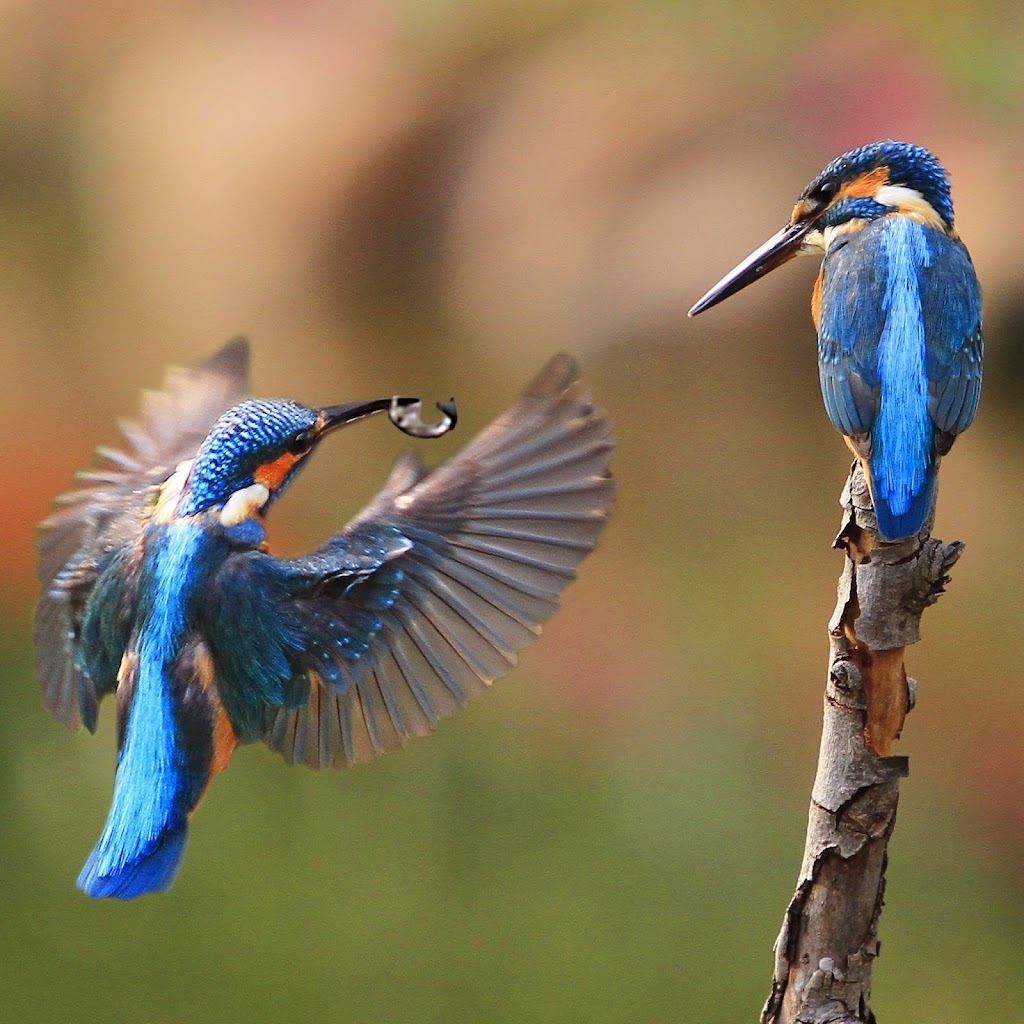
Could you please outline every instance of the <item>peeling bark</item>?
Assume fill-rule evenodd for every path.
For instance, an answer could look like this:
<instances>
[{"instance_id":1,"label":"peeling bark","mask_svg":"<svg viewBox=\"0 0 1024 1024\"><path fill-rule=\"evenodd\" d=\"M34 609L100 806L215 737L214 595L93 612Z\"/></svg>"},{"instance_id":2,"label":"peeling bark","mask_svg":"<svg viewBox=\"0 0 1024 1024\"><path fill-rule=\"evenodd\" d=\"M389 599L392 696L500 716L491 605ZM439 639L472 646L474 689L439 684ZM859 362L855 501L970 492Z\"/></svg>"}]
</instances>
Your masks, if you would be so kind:
<instances>
[{"instance_id":1,"label":"peeling bark","mask_svg":"<svg viewBox=\"0 0 1024 1024\"><path fill-rule=\"evenodd\" d=\"M836 607L829 624L830 656L824 703L823 729L799 881L775 945L773 988L760 1017L762 1024L875 1024L870 1002L872 964L879 951L877 928L883 902L888 843L895 824L900 779L908 774L908 759L888 755L914 699L915 683L905 675L904 649L918 640L921 614L939 597L964 546L958 542L947 544L930 537L931 516L918 536L889 544L878 539L870 496L860 465L855 461L841 499L845 514L835 546L846 553Z\"/></svg>"}]
</instances>

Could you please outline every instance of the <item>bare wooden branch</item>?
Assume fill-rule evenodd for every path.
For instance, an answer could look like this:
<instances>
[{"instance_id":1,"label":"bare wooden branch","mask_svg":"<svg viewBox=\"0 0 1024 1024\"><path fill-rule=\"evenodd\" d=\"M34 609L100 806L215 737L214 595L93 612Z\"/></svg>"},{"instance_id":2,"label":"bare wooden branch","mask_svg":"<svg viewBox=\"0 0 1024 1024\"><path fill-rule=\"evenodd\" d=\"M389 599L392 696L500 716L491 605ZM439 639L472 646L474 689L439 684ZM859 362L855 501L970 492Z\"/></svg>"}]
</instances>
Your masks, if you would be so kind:
<instances>
[{"instance_id":1,"label":"bare wooden branch","mask_svg":"<svg viewBox=\"0 0 1024 1024\"><path fill-rule=\"evenodd\" d=\"M772 990L761 1015L762 1024L875 1024L870 1004L872 966L879 949L877 931L883 900L888 843L895 824L900 779L908 774L907 758L887 756L913 703L915 683L905 675L904 649L918 640L922 610L938 599L964 546L958 542L947 544L930 537L931 517L918 536L892 544L878 541L872 504L861 467L855 461L841 499L845 516L835 546L846 552L835 611L829 624L830 654L822 735L800 877L775 946L775 968Z\"/></svg>"}]
</instances>

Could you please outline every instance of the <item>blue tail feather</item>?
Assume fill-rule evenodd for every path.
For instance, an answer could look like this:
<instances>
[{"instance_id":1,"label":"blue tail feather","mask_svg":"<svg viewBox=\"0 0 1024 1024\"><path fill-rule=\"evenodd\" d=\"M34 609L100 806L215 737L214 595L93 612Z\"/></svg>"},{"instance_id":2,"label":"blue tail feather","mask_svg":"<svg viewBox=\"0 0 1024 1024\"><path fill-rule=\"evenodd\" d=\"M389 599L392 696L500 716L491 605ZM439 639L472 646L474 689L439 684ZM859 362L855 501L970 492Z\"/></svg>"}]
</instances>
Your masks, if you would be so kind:
<instances>
[{"instance_id":1,"label":"blue tail feather","mask_svg":"<svg viewBox=\"0 0 1024 1024\"><path fill-rule=\"evenodd\" d=\"M884 491L876 477L873 481L874 506L879 533L885 540L894 541L915 535L920 531L932 507L938 466L932 463L927 469L919 489L907 499L906 493L889 494ZM896 513L893 506L899 507L901 511Z\"/></svg>"},{"instance_id":2,"label":"blue tail feather","mask_svg":"<svg viewBox=\"0 0 1024 1024\"><path fill-rule=\"evenodd\" d=\"M111 863L110 852L101 840L88 859L77 880L78 888L93 898L110 897L126 900L148 893L166 891L174 881L183 855L187 837L187 823L177 828L165 830L153 843L150 849L129 861Z\"/></svg>"}]
</instances>

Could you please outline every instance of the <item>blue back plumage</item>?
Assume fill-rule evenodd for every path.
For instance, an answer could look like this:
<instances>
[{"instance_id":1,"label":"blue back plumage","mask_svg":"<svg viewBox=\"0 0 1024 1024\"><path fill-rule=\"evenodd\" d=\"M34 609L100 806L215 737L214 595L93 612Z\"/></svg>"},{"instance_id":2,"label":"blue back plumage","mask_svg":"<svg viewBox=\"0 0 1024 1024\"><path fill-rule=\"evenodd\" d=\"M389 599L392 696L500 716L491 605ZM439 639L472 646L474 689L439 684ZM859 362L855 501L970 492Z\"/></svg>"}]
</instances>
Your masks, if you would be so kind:
<instances>
[{"instance_id":1,"label":"blue back plumage","mask_svg":"<svg viewBox=\"0 0 1024 1024\"><path fill-rule=\"evenodd\" d=\"M187 838L187 817L207 782L201 763L209 760L209 750L180 742L172 667L186 629L186 615L207 539L201 530L189 523L167 528L151 528L152 543L143 567L147 596L140 608L140 622L133 654L133 690L120 748L112 803L102 835L78 878L78 887L91 896L128 899L145 893L166 890L174 880Z\"/></svg>"},{"instance_id":2,"label":"blue back plumage","mask_svg":"<svg viewBox=\"0 0 1024 1024\"><path fill-rule=\"evenodd\" d=\"M876 514L882 534L888 537L905 536L917 532L929 512L934 466L932 459L933 427L928 412L928 384L925 368L925 335L918 275L920 269L930 265L931 256L922 225L905 218L891 218L880 233L880 257L886 268L886 282L881 304L885 320L878 346L877 367L881 390L880 407L872 434L871 468Z\"/></svg>"},{"instance_id":3,"label":"blue back plumage","mask_svg":"<svg viewBox=\"0 0 1024 1024\"><path fill-rule=\"evenodd\" d=\"M819 361L823 398L832 423L853 440L867 459L880 534L891 540L915 534L924 523L932 503L938 458L970 423L977 408L981 382L980 289L964 245L939 230L899 215L872 220L865 229L841 236L825 256L819 336Z\"/></svg>"}]
</instances>

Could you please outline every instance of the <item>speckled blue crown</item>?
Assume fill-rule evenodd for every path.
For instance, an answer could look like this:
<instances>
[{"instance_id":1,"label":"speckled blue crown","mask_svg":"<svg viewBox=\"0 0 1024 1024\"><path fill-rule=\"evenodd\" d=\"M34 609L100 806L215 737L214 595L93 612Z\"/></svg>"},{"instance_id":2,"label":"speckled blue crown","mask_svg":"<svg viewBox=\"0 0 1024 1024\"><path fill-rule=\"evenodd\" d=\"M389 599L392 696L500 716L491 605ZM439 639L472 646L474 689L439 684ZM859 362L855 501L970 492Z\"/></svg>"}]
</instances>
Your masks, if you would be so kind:
<instances>
[{"instance_id":1,"label":"speckled blue crown","mask_svg":"<svg viewBox=\"0 0 1024 1024\"><path fill-rule=\"evenodd\" d=\"M928 150L912 144L890 140L885 140L854 149L838 157L822 170L802 193L802 197L807 197L827 181L843 182L850 181L867 172L883 166L888 168L890 184L901 185L917 190L948 226L952 230L954 216L948 176L936 157Z\"/></svg>"},{"instance_id":2,"label":"speckled blue crown","mask_svg":"<svg viewBox=\"0 0 1024 1024\"><path fill-rule=\"evenodd\" d=\"M257 399L245 401L231 408L219 418L199 449L177 515L190 515L226 501L234 491L253 483L253 474L258 467L283 453L287 444L299 431L313 426L317 419L317 412L291 401L275 399Z\"/></svg>"}]
</instances>

